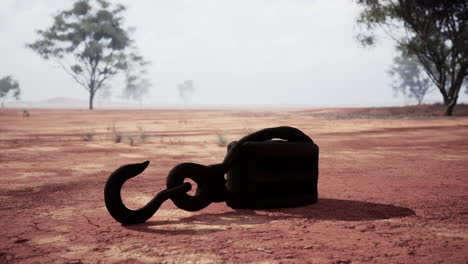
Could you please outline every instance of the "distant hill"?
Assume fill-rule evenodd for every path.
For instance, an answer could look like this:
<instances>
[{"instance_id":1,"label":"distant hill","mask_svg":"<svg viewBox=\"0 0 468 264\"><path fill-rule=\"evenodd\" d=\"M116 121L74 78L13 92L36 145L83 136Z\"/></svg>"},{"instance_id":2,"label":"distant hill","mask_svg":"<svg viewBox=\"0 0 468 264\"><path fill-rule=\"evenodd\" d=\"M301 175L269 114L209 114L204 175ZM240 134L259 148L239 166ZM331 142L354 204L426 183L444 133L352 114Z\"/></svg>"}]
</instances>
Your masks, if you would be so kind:
<instances>
[{"instance_id":1,"label":"distant hill","mask_svg":"<svg viewBox=\"0 0 468 264\"><path fill-rule=\"evenodd\" d=\"M9 101L5 102L5 107L8 108L55 108L84 109L88 109L89 105L89 101L87 99L83 99L68 97L54 97L52 98L43 100L35 101ZM101 101L97 98L94 102L95 109L127 109L142 108L142 105L133 101ZM143 107L150 107L148 108L157 107L167 107L164 105L146 105ZM172 107L168 106L170 108Z\"/></svg>"},{"instance_id":2,"label":"distant hill","mask_svg":"<svg viewBox=\"0 0 468 264\"><path fill-rule=\"evenodd\" d=\"M5 107L22 108L87 108L88 104L87 100L80 99L76 98L62 97L56 97L52 98L38 101L9 101L5 103Z\"/></svg>"},{"instance_id":3,"label":"distant hill","mask_svg":"<svg viewBox=\"0 0 468 264\"><path fill-rule=\"evenodd\" d=\"M426 118L443 116L445 110L445 106L441 104L433 104L431 105L417 105L411 106L389 107L365 107L343 108L327 108L309 109L297 111L299 113L311 116L338 119L359 118L363 118L367 119L372 118ZM454 116L468 116L468 105L464 104L458 104L454 110Z\"/></svg>"},{"instance_id":4,"label":"distant hill","mask_svg":"<svg viewBox=\"0 0 468 264\"><path fill-rule=\"evenodd\" d=\"M47 106L77 106L81 107L89 105L87 100L65 97L55 97L53 98L52 98L36 102L39 104Z\"/></svg>"},{"instance_id":5,"label":"distant hill","mask_svg":"<svg viewBox=\"0 0 468 264\"><path fill-rule=\"evenodd\" d=\"M326 118L342 119L353 118L411 118L418 117L422 118L443 116L445 110L445 106L439 103L422 105L385 107L369 107L355 106L351 107L337 106L333 107L329 106L269 105L198 105L194 104L187 106L180 104L140 104L130 101L119 101L121 102L109 101L103 102L95 99L94 105L96 109L152 109L181 110L185 111L190 110L251 110L274 111L278 110L289 111L303 115ZM37 101L5 101L5 108L46 108L79 109L88 109L89 100L69 97L53 97L53 98ZM468 104L462 103L455 107L454 116L468 116Z\"/></svg>"}]
</instances>

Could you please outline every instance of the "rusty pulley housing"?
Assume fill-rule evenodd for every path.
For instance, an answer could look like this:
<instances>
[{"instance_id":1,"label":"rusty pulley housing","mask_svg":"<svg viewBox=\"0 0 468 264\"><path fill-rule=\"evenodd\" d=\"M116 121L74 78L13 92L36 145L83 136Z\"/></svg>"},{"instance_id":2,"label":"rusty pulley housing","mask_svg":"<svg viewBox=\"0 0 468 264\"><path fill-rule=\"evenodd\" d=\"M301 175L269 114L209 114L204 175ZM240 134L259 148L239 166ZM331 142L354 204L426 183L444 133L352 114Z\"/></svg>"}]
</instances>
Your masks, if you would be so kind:
<instances>
[{"instance_id":1,"label":"rusty pulley housing","mask_svg":"<svg viewBox=\"0 0 468 264\"><path fill-rule=\"evenodd\" d=\"M269 140L261 142L246 142L239 146L240 150L237 160L233 161L232 167L227 174L227 195L226 202L231 208L240 209L266 209L299 206L316 203L318 195L317 189L318 173L318 147L314 143L308 142L291 142L280 140Z\"/></svg>"},{"instance_id":2,"label":"rusty pulley housing","mask_svg":"<svg viewBox=\"0 0 468 264\"><path fill-rule=\"evenodd\" d=\"M291 207L311 204L317 201L318 194L317 190L319 149L312 139L297 128L283 126L283 127L268 128L257 131L229 144L226 156L222 163L207 166L194 163L182 163L173 168L168 174L166 184L167 189L160 192L145 206L137 210L128 209L123 203L120 194L123 184L129 179L138 175L147 168L149 161L136 164L130 164L120 167L109 176L104 189L104 196L106 207L113 218L123 224L133 224L145 222L156 212L164 201L171 199L176 206L187 211L199 211L214 202L226 202L228 206L237 209L265 209ZM185 179L190 179L197 183L196 194L192 196L187 193L192 187Z\"/></svg>"}]
</instances>

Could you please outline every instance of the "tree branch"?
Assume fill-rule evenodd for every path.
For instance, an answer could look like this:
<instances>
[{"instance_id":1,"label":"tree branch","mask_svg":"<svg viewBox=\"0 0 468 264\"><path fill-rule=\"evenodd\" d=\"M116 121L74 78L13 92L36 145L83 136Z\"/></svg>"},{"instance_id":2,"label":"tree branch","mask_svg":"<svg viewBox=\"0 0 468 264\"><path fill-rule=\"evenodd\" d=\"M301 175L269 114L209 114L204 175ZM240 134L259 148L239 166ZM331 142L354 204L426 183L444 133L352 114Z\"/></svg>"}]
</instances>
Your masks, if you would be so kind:
<instances>
[{"instance_id":1,"label":"tree branch","mask_svg":"<svg viewBox=\"0 0 468 264\"><path fill-rule=\"evenodd\" d=\"M86 83L86 81L81 80L78 75L69 70L69 67L68 67L62 63L59 59L57 59L55 60L64 71L69 75L79 84L87 90L90 91L90 89Z\"/></svg>"}]
</instances>

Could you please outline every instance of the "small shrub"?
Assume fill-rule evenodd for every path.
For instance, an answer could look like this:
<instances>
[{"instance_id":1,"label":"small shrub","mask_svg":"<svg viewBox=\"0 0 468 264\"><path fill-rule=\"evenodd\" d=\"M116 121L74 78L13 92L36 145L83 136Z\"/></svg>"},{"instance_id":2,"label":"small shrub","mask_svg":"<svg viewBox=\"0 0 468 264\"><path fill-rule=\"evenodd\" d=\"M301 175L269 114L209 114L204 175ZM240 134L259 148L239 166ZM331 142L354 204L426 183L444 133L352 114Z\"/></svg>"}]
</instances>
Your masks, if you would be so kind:
<instances>
[{"instance_id":1,"label":"small shrub","mask_svg":"<svg viewBox=\"0 0 468 264\"><path fill-rule=\"evenodd\" d=\"M139 138L142 143L144 143L148 141L150 136L148 136L150 135L146 133L142 127L139 127Z\"/></svg>"},{"instance_id":2,"label":"small shrub","mask_svg":"<svg viewBox=\"0 0 468 264\"><path fill-rule=\"evenodd\" d=\"M148 141L150 137L150 135L144 131L144 129L140 126L138 127L139 133L138 135L133 134L133 135L125 133L125 134L118 131L118 129L115 124L116 123L112 123L112 126L108 127L107 128L108 131L111 131L114 143L120 143L126 141L128 141L130 145L134 146L136 143L140 142L144 143Z\"/></svg>"},{"instance_id":3,"label":"small shrub","mask_svg":"<svg viewBox=\"0 0 468 264\"><path fill-rule=\"evenodd\" d=\"M88 130L88 131L84 133L83 138L86 141L92 141L95 135L95 131L93 130Z\"/></svg>"},{"instance_id":4,"label":"small shrub","mask_svg":"<svg viewBox=\"0 0 468 264\"><path fill-rule=\"evenodd\" d=\"M111 131L113 135L113 141L116 143L121 143L123 140L123 135L119 132L118 131L116 127L115 123L112 123L112 127L109 127L106 129L111 130Z\"/></svg>"},{"instance_id":5,"label":"small shrub","mask_svg":"<svg viewBox=\"0 0 468 264\"><path fill-rule=\"evenodd\" d=\"M227 138L224 134L220 133L217 133L217 140L218 146L222 147L226 147L228 143L228 139Z\"/></svg>"},{"instance_id":6,"label":"small shrub","mask_svg":"<svg viewBox=\"0 0 468 264\"><path fill-rule=\"evenodd\" d=\"M119 134L114 134L114 142L119 143L121 143L123 139L123 135Z\"/></svg>"},{"instance_id":7,"label":"small shrub","mask_svg":"<svg viewBox=\"0 0 468 264\"><path fill-rule=\"evenodd\" d=\"M130 145L133 146L135 145L135 141L134 137L130 136L127 137L127 138Z\"/></svg>"}]
</instances>

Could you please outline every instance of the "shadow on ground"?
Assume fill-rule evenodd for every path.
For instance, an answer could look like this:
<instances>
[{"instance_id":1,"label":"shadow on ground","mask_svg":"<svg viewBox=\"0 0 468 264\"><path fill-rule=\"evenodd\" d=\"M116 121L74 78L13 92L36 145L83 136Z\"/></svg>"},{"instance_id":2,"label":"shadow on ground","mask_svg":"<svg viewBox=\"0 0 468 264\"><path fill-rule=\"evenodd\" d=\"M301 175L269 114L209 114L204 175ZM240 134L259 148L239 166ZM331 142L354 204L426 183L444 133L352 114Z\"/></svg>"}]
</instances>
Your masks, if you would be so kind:
<instances>
[{"instance_id":1,"label":"shadow on ground","mask_svg":"<svg viewBox=\"0 0 468 264\"><path fill-rule=\"evenodd\" d=\"M125 228L136 231L159 234L183 235L202 234L210 233L224 230L231 226L240 226L262 224L277 220L300 218L311 220L363 221L380 220L415 215L414 211L408 208L384 204L359 201L322 198L318 203L302 207L266 210L239 210L215 214L200 214L176 220L164 221L148 221L142 224L124 226ZM192 226L195 227L192 229L174 229L174 225ZM203 228L198 227L203 226Z\"/></svg>"}]
</instances>

